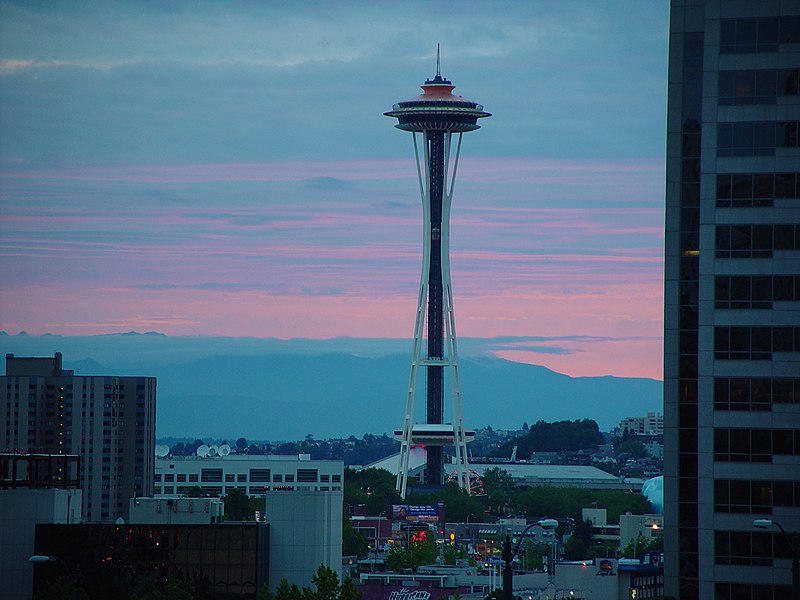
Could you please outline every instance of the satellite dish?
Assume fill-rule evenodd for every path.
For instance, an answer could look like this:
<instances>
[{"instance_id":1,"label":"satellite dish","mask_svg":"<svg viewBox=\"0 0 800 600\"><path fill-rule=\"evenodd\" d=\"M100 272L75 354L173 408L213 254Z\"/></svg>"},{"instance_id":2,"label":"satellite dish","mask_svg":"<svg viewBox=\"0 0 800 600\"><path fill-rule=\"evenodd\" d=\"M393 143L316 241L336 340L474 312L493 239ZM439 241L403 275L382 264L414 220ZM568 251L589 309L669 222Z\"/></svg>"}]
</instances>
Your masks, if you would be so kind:
<instances>
[{"instance_id":1,"label":"satellite dish","mask_svg":"<svg viewBox=\"0 0 800 600\"><path fill-rule=\"evenodd\" d=\"M209 446L205 444L202 444L202 445L198 447L196 451L196 455L203 458L207 457L209 452Z\"/></svg>"},{"instance_id":2,"label":"satellite dish","mask_svg":"<svg viewBox=\"0 0 800 600\"><path fill-rule=\"evenodd\" d=\"M155 453L156 457L162 458L167 456L170 451L170 447L167 445L156 445L155 449Z\"/></svg>"},{"instance_id":3,"label":"satellite dish","mask_svg":"<svg viewBox=\"0 0 800 600\"><path fill-rule=\"evenodd\" d=\"M218 453L218 446L216 445L212 445L208 447L208 451L207 456L212 457L217 455Z\"/></svg>"},{"instance_id":4,"label":"satellite dish","mask_svg":"<svg viewBox=\"0 0 800 600\"><path fill-rule=\"evenodd\" d=\"M223 444L219 446L218 451L219 456L228 456L231 452L231 447L227 444Z\"/></svg>"}]
</instances>

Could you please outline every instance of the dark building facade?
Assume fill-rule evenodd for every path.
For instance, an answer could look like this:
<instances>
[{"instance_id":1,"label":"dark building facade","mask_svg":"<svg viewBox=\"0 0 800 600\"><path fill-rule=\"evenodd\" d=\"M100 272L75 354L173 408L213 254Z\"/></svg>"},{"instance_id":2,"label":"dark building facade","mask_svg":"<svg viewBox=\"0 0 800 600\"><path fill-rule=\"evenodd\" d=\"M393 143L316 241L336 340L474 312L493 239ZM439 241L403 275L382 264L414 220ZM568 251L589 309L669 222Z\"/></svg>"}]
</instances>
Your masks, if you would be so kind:
<instances>
[{"instance_id":1,"label":"dark building facade","mask_svg":"<svg viewBox=\"0 0 800 600\"><path fill-rule=\"evenodd\" d=\"M129 498L152 496L155 453L156 378L150 377L79 376L62 368L62 355L57 353L51 358L6 356L6 375L0 378L0 451L15 453L80 455L80 478L83 500L82 516L84 521L113 521L119 517L127 518Z\"/></svg>"},{"instance_id":2,"label":"dark building facade","mask_svg":"<svg viewBox=\"0 0 800 600\"><path fill-rule=\"evenodd\" d=\"M790 532L800 530L800 218L800 97L797 86L800 67L800 3L796 0L672 0L670 22L666 212L665 297L665 592L680 600L776 599L789 596L791 547L779 528L755 529L754 519L769 518Z\"/></svg>"},{"instance_id":3,"label":"dark building facade","mask_svg":"<svg viewBox=\"0 0 800 600\"><path fill-rule=\"evenodd\" d=\"M137 525L97 524L67 525L36 525L35 555L51 560L36 563L34 571L34 597L48 593L60 578L87 594L91 600L125 599L153 587L162 589L169 581L178 583L197 600L256 600L259 590L268 583L269 547L269 524L249 522L209 525Z\"/></svg>"}]
</instances>

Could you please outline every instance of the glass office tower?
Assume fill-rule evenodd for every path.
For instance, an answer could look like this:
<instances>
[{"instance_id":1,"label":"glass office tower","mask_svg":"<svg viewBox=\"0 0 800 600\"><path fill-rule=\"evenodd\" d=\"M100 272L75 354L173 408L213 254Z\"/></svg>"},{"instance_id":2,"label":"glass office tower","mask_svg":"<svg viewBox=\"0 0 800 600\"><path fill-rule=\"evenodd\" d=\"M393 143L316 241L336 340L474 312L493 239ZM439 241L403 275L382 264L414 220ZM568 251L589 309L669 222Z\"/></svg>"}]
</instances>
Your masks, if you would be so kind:
<instances>
[{"instance_id":1,"label":"glass office tower","mask_svg":"<svg viewBox=\"0 0 800 600\"><path fill-rule=\"evenodd\" d=\"M681 600L775 599L789 597L792 548L776 524L767 529L754 527L753 520L769 518L789 532L800 530L800 172L798 72L800 68L800 2L794 0L672 0L670 23L666 214L665 315L665 592Z\"/></svg>"}]
</instances>

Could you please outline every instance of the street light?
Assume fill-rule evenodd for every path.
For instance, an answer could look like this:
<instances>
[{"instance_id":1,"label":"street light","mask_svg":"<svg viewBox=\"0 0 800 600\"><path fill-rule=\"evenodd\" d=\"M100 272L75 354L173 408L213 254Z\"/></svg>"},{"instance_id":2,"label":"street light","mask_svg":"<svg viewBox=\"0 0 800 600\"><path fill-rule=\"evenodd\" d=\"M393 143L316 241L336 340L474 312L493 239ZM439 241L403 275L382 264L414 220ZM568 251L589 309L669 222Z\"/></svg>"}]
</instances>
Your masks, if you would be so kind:
<instances>
[{"instance_id":1,"label":"street light","mask_svg":"<svg viewBox=\"0 0 800 600\"><path fill-rule=\"evenodd\" d=\"M513 584L513 575L512 562L518 553L526 533L533 527L538 526L543 528L555 530L558 526L558 521L554 519L543 519L535 523L529 525L523 530L515 547L512 552L511 536L507 533L503 546L502 558L505 563L503 570L503 596L504 600L513 600L512 590Z\"/></svg>"},{"instance_id":2,"label":"street light","mask_svg":"<svg viewBox=\"0 0 800 600\"><path fill-rule=\"evenodd\" d=\"M756 519L752 522L754 527L762 529L771 529L773 526L778 528L784 537L788 537L791 551L792 551L791 578L791 600L800 600L800 534L796 532L787 533L784 529L781 524L770 519Z\"/></svg>"}]
</instances>

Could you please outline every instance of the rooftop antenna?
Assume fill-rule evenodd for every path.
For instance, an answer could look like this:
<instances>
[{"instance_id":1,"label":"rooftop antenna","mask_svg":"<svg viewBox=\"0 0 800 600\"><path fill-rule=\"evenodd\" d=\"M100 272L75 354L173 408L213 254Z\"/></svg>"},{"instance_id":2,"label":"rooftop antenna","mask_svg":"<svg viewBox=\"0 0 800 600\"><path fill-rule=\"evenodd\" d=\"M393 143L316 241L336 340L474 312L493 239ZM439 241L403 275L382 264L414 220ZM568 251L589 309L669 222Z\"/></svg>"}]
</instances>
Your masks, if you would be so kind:
<instances>
[{"instance_id":1,"label":"rooftop antenna","mask_svg":"<svg viewBox=\"0 0 800 600\"><path fill-rule=\"evenodd\" d=\"M441 77L440 66L440 45L441 44L437 43L437 48L436 69L436 75L437 77Z\"/></svg>"}]
</instances>

